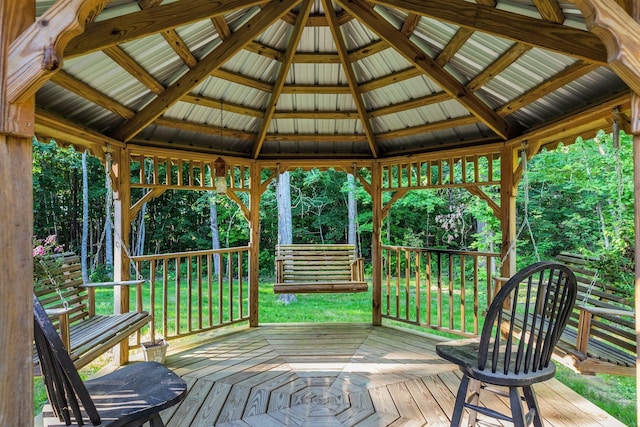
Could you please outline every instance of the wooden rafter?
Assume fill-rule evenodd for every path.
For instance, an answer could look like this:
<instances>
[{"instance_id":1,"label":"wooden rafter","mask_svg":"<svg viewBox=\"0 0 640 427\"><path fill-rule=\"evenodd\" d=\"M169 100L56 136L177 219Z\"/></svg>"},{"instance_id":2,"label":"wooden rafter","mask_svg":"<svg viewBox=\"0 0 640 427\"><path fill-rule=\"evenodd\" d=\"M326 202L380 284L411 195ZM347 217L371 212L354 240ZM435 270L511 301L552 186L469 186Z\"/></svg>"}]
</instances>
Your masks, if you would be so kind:
<instances>
[{"instance_id":1,"label":"wooden rafter","mask_svg":"<svg viewBox=\"0 0 640 427\"><path fill-rule=\"evenodd\" d=\"M279 141L322 142L345 142L349 143L354 142L366 142L366 137L362 134L308 134L286 134L281 133L277 134L267 134L264 141Z\"/></svg>"},{"instance_id":2,"label":"wooden rafter","mask_svg":"<svg viewBox=\"0 0 640 427\"><path fill-rule=\"evenodd\" d=\"M222 40L226 40L231 34L231 30L229 26L222 15L212 17L212 21L215 27L218 34Z\"/></svg>"},{"instance_id":3,"label":"wooden rafter","mask_svg":"<svg viewBox=\"0 0 640 427\"><path fill-rule=\"evenodd\" d=\"M222 79L245 86L266 92L271 92L273 89L273 84L269 83L247 76L234 72L222 69L213 70L210 74L213 78L214 77Z\"/></svg>"},{"instance_id":4,"label":"wooden rafter","mask_svg":"<svg viewBox=\"0 0 640 427\"><path fill-rule=\"evenodd\" d=\"M160 115L198 84L208 75L218 68L264 30L268 24L269 25L278 19L292 7L299 0L284 0L279 3L270 3L240 29L232 34L229 38L200 61L189 71L181 77L157 97L113 133L114 138L124 141L129 140Z\"/></svg>"},{"instance_id":5,"label":"wooden rafter","mask_svg":"<svg viewBox=\"0 0 640 427\"><path fill-rule=\"evenodd\" d=\"M224 111L232 112L234 113L257 118L263 117L264 114L261 110L238 104L233 103L225 100L212 98L191 93L182 97L180 101L211 108L220 109Z\"/></svg>"},{"instance_id":6,"label":"wooden rafter","mask_svg":"<svg viewBox=\"0 0 640 427\"><path fill-rule=\"evenodd\" d=\"M200 0L181 0L137 12L97 22L87 26L82 37L77 37L68 44L64 52L65 59L103 49L107 47L144 37L155 33L189 24L210 17L220 16L231 12L264 3L264 0L230 0L222 1Z\"/></svg>"},{"instance_id":7,"label":"wooden rafter","mask_svg":"<svg viewBox=\"0 0 640 427\"><path fill-rule=\"evenodd\" d=\"M598 68L598 65L586 63L580 61L563 70L552 78L543 82L531 89L497 110L498 114L504 116L510 114L527 105L539 99L584 75Z\"/></svg>"},{"instance_id":8,"label":"wooden rafter","mask_svg":"<svg viewBox=\"0 0 640 427\"><path fill-rule=\"evenodd\" d=\"M409 13L402 26L400 30L402 34L408 37L412 35L420 20L421 16L413 13Z\"/></svg>"},{"instance_id":9,"label":"wooden rafter","mask_svg":"<svg viewBox=\"0 0 640 427\"><path fill-rule=\"evenodd\" d=\"M498 135L506 139L514 136L514 131L503 118L499 116L488 106L469 91L454 77L445 70L416 45L404 36L387 21L360 0L355 0L348 2L341 0L340 4L352 14L357 15L362 22L372 31L385 40L407 59L423 72L428 75L446 92L453 96L473 114L477 117Z\"/></svg>"},{"instance_id":10,"label":"wooden rafter","mask_svg":"<svg viewBox=\"0 0 640 427\"><path fill-rule=\"evenodd\" d=\"M351 93L350 89L348 85L314 85L295 84L291 85L285 85L281 93L293 93L316 94L349 94Z\"/></svg>"},{"instance_id":11,"label":"wooden rafter","mask_svg":"<svg viewBox=\"0 0 640 427\"><path fill-rule=\"evenodd\" d=\"M386 42L382 40L378 40L367 45L361 47L350 52L349 55L350 60L353 62L360 60L375 54L383 51L389 48L389 46Z\"/></svg>"},{"instance_id":12,"label":"wooden rafter","mask_svg":"<svg viewBox=\"0 0 640 427\"><path fill-rule=\"evenodd\" d=\"M56 72L62 67L63 59L62 52L72 39L84 31L86 23L92 21L100 12L106 4L106 0L62 0L57 2L15 39L10 45L4 66L6 70L6 78L4 96L9 103L22 103L28 101L43 84Z\"/></svg>"},{"instance_id":13,"label":"wooden rafter","mask_svg":"<svg viewBox=\"0 0 640 427\"><path fill-rule=\"evenodd\" d=\"M172 28L161 31L160 33L170 47L182 60L189 68L193 68L197 62L197 58L193 55L184 41L179 35L175 29ZM161 2L156 1L152 2L139 2L139 6L143 9L159 6ZM218 18L217 16L212 19Z\"/></svg>"},{"instance_id":14,"label":"wooden rafter","mask_svg":"<svg viewBox=\"0 0 640 427\"><path fill-rule=\"evenodd\" d=\"M221 134L227 137L252 141L255 139L255 133L227 128L222 128L218 126L201 123L191 122L163 117L158 117L154 123L159 126L168 127L187 131L203 133L216 136Z\"/></svg>"},{"instance_id":15,"label":"wooden rafter","mask_svg":"<svg viewBox=\"0 0 640 427\"><path fill-rule=\"evenodd\" d=\"M359 119L360 117L358 111L276 111L273 115L273 119L307 119L311 120L316 119L324 120L331 119L335 120L354 119Z\"/></svg>"},{"instance_id":16,"label":"wooden rafter","mask_svg":"<svg viewBox=\"0 0 640 427\"><path fill-rule=\"evenodd\" d=\"M451 96L444 92L441 92L433 94L427 95L402 102L390 105L373 110L369 112L370 117L377 117L421 107L428 105L446 101L451 99Z\"/></svg>"},{"instance_id":17,"label":"wooden rafter","mask_svg":"<svg viewBox=\"0 0 640 427\"><path fill-rule=\"evenodd\" d=\"M406 80L423 75L425 72L414 66L408 68L362 83L359 86L360 91L366 92L378 89L389 85L395 83Z\"/></svg>"},{"instance_id":18,"label":"wooden rafter","mask_svg":"<svg viewBox=\"0 0 640 427\"><path fill-rule=\"evenodd\" d=\"M473 34L475 32L471 29L460 27L456 33L450 40L442 51L438 55L435 59L439 65L443 66L448 63L455 54L466 42Z\"/></svg>"},{"instance_id":19,"label":"wooden rafter","mask_svg":"<svg viewBox=\"0 0 640 427\"><path fill-rule=\"evenodd\" d=\"M61 70L50 78L52 82L104 108L111 111L121 117L127 119L132 117L136 113L127 107L89 85L77 79L64 71Z\"/></svg>"},{"instance_id":20,"label":"wooden rafter","mask_svg":"<svg viewBox=\"0 0 640 427\"><path fill-rule=\"evenodd\" d=\"M360 116L360 121L362 126L373 158L377 158L379 154L379 150L375 139L375 135L371 124L360 88L351 62L348 55L346 44L342 35L333 5L330 0L322 0L322 2L329 25L341 62L356 108Z\"/></svg>"},{"instance_id":21,"label":"wooden rafter","mask_svg":"<svg viewBox=\"0 0 640 427\"><path fill-rule=\"evenodd\" d=\"M533 2L536 7L541 15L542 18L546 20L551 22L560 23L564 22L565 18L564 13L557 0L533 0Z\"/></svg>"},{"instance_id":22,"label":"wooden rafter","mask_svg":"<svg viewBox=\"0 0 640 427\"><path fill-rule=\"evenodd\" d=\"M430 132L446 129L452 126L459 126L478 123L479 119L474 116L470 115L461 117L448 119L436 122L428 123L422 125L404 128L379 134L377 136L378 140L384 140Z\"/></svg>"},{"instance_id":23,"label":"wooden rafter","mask_svg":"<svg viewBox=\"0 0 640 427\"><path fill-rule=\"evenodd\" d=\"M281 94L295 54L307 20L310 9L313 3L311 0L303 0L298 14L294 24L293 30L288 43L284 58L280 66L274 87L272 92L260 127L257 134L252 154L253 158L257 158L260 153L274 113L276 108L277 102Z\"/></svg>"},{"instance_id":24,"label":"wooden rafter","mask_svg":"<svg viewBox=\"0 0 640 427\"><path fill-rule=\"evenodd\" d=\"M523 44L516 43L512 46L468 83L466 85L467 88L472 91L476 91L489 81L498 75L522 56L531 49L531 47Z\"/></svg>"},{"instance_id":25,"label":"wooden rafter","mask_svg":"<svg viewBox=\"0 0 640 427\"><path fill-rule=\"evenodd\" d=\"M103 52L130 74L153 92L157 94L161 93L166 88L141 66L122 49L118 46L110 46L112 47L105 48Z\"/></svg>"},{"instance_id":26,"label":"wooden rafter","mask_svg":"<svg viewBox=\"0 0 640 427\"><path fill-rule=\"evenodd\" d=\"M545 21L510 12L474 4L463 0L431 0L427 1L417 0L371 0L371 2L385 6L397 8L457 25L530 45L536 47L553 51L603 65L607 64L607 54L603 44L597 36L589 32L561 25L554 22Z\"/></svg>"}]
</instances>

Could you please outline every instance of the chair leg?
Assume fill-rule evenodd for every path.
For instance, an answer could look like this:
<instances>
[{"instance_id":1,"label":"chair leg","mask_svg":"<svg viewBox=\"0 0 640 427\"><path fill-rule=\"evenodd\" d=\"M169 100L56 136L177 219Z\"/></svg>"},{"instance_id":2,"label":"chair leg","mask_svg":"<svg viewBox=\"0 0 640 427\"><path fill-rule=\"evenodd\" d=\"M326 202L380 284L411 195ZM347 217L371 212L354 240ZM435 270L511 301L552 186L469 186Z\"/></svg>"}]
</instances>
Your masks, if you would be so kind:
<instances>
[{"instance_id":1,"label":"chair leg","mask_svg":"<svg viewBox=\"0 0 640 427\"><path fill-rule=\"evenodd\" d=\"M150 427L165 427L165 425L161 418L159 414L154 414L150 419Z\"/></svg>"},{"instance_id":2,"label":"chair leg","mask_svg":"<svg viewBox=\"0 0 640 427\"><path fill-rule=\"evenodd\" d=\"M461 423L462 415L468 387L469 383L469 377L464 373L459 387L457 394L453 412L450 427L459 427Z\"/></svg>"},{"instance_id":3,"label":"chair leg","mask_svg":"<svg viewBox=\"0 0 640 427\"><path fill-rule=\"evenodd\" d=\"M543 427L543 421L540 413L538 404L536 396L532 387L530 386L524 386L523 389L524 395L529 411L534 410L533 419L533 425L536 427Z\"/></svg>"},{"instance_id":4,"label":"chair leg","mask_svg":"<svg viewBox=\"0 0 640 427\"><path fill-rule=\"evenodd\" d=\"M470 384L470 395L469 402L471 405L478 406L479 404L479 397L482 383L478 380L474 379L471 379ZM469 417L468 426L475 426L477 419L477 411L468 408L469 413Z\"/></svg>"},{"instance_id":5,"label":"chair leg","mask_svg":"<svg viewBox=\"0 0 640 427\"><path fill-rule=\"evenodd\" d=\"M509 387L509 394L511 410L514 427L526 427L526 423L525 416L523 409L521 397L517 387Z\"/></svg>"}]
</instances>

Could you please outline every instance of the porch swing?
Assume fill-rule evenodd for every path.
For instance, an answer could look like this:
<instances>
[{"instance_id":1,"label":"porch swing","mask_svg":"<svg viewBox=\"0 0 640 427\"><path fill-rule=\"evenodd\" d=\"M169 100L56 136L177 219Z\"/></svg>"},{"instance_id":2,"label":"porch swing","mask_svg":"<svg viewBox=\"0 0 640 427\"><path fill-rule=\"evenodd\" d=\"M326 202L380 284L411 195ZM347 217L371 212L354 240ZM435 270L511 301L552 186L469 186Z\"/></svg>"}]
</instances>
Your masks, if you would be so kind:
<instances>
[{"instance_id":1,"label":"porch swing","mask_svg":"<svg viewBox=\"0 0 640 427\"><path fill-rule=\"evenodd\" d=\"M275 294L324 293L347 293L364 292L368 290L368 285L364 278L364 261L359 250L359 244L357 253L355 244L277 244L276 249L276 277L273 289ZM359 237L359 228L356 221L356 232Z\"/></svg>"},{"instance_id":2,"label":"porch swing","mask_svg":"<svg viewBox=\"0 0 640 427\"><path fill-rule=\"evenodd\" d=\"M578 287L578 295L566 327L554 350L554 360L576 372L585 375L593 375L599 373L627 376L634 376L636 369L636 343L634 302L616 293L616 289L608 284L590 266L596 259L567 252L562 252L556 256L556 260L570 267L576 276ZM537 259L541 261L528 218L528 184L526 152L522 151L522 172L525 195L524 208L524 219L515 239L498 266L498 271L506 258L515 248L515 242L522 231L527 227ZM509 278L493 276L497 288ZM517 328L524 319L511 319Z\"/></svg>"}]
</instances>

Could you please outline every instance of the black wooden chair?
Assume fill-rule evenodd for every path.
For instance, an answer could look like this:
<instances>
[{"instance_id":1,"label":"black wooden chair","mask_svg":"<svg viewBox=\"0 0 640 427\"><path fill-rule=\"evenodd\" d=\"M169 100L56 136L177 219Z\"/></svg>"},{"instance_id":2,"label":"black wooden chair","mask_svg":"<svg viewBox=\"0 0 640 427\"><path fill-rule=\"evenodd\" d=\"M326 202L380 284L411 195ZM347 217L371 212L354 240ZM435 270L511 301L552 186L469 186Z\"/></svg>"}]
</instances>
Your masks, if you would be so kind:
<instances>
[{"instance_id":1,"label":"black wooden chair","mask_svg":"<svg viewBox=\"0 0 640 427\"><path fill-rule=\"evenodd\" d=\"M441 343L436 346L437 355L458 365L463 375L457 394L451 426L460 426L465 406L469 411L469 425L474 425L478 413L502 420L513 422L516 427L529 425L532 421L538 427L543 425L542 419L532 385L552 378L555 374L555 364L550 360L555 346L565 326L575 302L577 289L575 276L569 268L560 264L548 262L539 262L523 269L506 282L490 305L480 338ZM507 388L511 412L510 416L479 405L479 397L481 389L500 393ZM523 409L522 400L529 406L526 414ZM471 381L471 395L466 398ZM524 400L519 392L521 388L524 395Z\"/></svg>"},{"instance_id":2,"label":"black wooden chair","mask_svg":"<svg viewBox=\"0 0 640 427\"><path fill-rule=\"evenodd\" d=\"M128 365L101 377L83 382L80 377L63 344L41 304L34 294L34 337L49 400L55 414L65 425L72 425L71 416L75 418L75 425L82 426L88 420L94 425L114 427L118 426L137 427L149 422L152 427L164 426L158 412L182 401L186 395L186 383L166 367L156 362L142 362Z\"/></svg>"}]
</instances>

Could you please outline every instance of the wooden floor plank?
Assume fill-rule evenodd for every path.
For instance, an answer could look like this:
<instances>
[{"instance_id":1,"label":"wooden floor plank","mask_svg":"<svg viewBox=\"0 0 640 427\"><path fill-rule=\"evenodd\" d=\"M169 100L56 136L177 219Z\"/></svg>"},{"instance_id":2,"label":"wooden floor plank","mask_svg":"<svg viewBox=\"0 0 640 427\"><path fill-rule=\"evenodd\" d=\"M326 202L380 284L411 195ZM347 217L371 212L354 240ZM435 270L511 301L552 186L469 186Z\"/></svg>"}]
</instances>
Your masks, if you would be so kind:
<instances>
[{"instance_id":1,"label":"wooden floor plank","mask_svg":"<svg viewBox=\"0 0 640 427\"><path fill-rule=\"evenodd\" d=\"M169 355L167 363L189 382L189 397L166 417L168 427L199 426L257 427L410 426L416 425L437 426L448 425L460 379L458 368L435 355L435 345L444 339L392 328L356 324L298 324L294 325L267 325L222 338ZM563 427L581 425L597 427L623 425L556 381L552 380L536 387L545 424L550 427ZM481 398L481 405L508 410L505 400L485 392ZM478 424L485 427L502 426L500 422L486 418Z\"/></svg>"}]
</instances>

